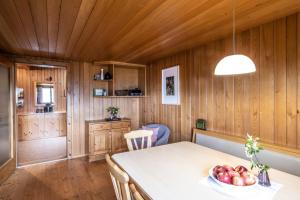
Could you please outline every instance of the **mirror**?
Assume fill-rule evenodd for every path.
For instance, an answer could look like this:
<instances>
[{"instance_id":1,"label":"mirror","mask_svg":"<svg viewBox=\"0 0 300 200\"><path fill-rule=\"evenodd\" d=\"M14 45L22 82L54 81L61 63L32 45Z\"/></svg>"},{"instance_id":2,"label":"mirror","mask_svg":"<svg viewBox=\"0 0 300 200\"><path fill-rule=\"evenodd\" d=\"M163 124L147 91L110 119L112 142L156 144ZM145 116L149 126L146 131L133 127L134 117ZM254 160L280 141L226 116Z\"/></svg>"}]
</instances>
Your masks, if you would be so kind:
<instances>
[{"instance_id":1,"label":"mirror","mask_svg":"<svg viewBox=\"0 0 300 200\"><path fill-rule=\"evenodd\" d=\"M54 105L54 84L42 83L37 83L36 86L36 105L41 106L48 104Z\"/></svg>"}]
</instances>

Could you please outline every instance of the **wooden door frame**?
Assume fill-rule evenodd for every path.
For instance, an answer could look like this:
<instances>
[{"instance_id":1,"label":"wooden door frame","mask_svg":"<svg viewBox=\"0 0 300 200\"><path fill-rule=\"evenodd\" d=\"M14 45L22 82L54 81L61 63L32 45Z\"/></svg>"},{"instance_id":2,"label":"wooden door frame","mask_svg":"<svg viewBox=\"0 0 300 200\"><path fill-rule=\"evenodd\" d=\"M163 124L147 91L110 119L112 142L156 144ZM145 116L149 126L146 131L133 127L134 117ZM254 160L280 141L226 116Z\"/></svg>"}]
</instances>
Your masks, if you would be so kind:
<instances>
[{"instance_id":1,"label":"wooden door frame","mask_svg":"<svg viewBox=\"0 0 300 200\"><path fill-rule=\"evenodd\" d=\"M67 134L66 149L67 159L71 159L72 157L72 150L71 146L72 146L71 142L72 132L72 115L71 110L72 112L71 94L72 96L70 89L70 74L71 62L54 60L48 60L50 59L32 57L22 56L15 56L17 57L13 57L15 72L17 67L16 65L18 64L22 64L40 67L48 68L52 66L56 68L61 68L66 69L66 89L67 93L66 104L66 114ZM16 138L15 145L17 148L18 136L17 131L15 131L16 133ZM16 76L15 74L14 87L14 91L16 88ZM18 159L16 154L16 156L15 165L18 166ZM14 121L17 125L17 116L14 120ZM17 130L16 124L15 126L16 130ZM16 112L15 115L16 116Z\"/></svg>"},{"instance_id":2,"label":"wooden door frame","mask_svg":"<svg viewBox=\"0 0 300 200\"><path fill-rule=\"evenodd\" d=\"M10 144L11 152L10 159L0 167L0 184L8 178L14 171L16 167L16 116L16 106L14 102L15 102L15 77L16 79L15 72L15 68L13 63L9 59L5 57L0 55L0 63L1 65L10 69L10 107L9 115L10 119L9 121L10 135Z\"/></svg>"}]
</instances>

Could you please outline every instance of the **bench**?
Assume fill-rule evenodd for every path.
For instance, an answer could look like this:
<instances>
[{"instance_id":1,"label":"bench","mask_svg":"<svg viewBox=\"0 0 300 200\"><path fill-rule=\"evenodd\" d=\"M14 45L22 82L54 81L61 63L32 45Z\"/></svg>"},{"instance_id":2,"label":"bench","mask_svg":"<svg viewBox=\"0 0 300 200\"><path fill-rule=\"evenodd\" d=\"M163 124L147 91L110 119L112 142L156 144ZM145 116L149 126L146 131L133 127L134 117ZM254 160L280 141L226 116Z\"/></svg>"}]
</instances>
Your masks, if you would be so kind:
<instances>
[{"instance_id":1,"label":"bench","mask_svg":"<svg viewBox=\"0 0 300 200\"><path fill-rule=\"evenodd\" d=\"M194 132L193 141L198 144L206 147L226 153L248 160L250 159L245 156L244 144L238 142L232 141L217 137L213 136L207 134L207 131L203 131L198 129ZM258 154L258 158L262 161L267 164L272 168L277 169L300 177L300 157L294 156L265 149Z\"/></svg>"}]
</instances>

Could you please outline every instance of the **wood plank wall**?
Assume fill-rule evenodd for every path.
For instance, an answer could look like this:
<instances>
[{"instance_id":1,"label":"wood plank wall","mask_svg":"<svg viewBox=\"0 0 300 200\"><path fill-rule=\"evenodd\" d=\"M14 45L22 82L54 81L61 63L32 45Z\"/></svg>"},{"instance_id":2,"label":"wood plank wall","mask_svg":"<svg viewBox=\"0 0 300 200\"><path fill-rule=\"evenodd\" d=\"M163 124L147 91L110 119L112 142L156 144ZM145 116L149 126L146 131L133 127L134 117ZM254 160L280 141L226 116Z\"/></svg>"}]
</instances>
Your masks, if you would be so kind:
<instances>
[{"instance_id":1,"label":"wood plank wall","mask_svg":"<svg viewBox=\"0 0 300 200\"><path fill-rule=\"evenodd\" d=\"M299 113L300 103L300 12L248 30L237 35L237 52L242 53L252 58L256 65L258 71L252 74L232 77L219 77L213 75L214 69L219 60L232 52L232 41L230 37L216 41L152 62L149 66L147 74L149 99L145 101L145 122L155 122L167 124L171 129L171 142L191 139L191 132L197 118L207 119L209 130L244 138L247 132L260 137L264 142L300 150L300 117ZM180 64L181 106L161 105L161 69L172 66Z\"/></svg>"},{"instance_id":2,"label":"wood plank wall","mask_svg":"<svg viewBox=\"0 0 300 200\"><path fill-rule=\"evenodd\" d=\"M55 111L66 111L66 70L58 68L35 68L33 69L26 65L19 65L18 63L16 73L16 87L24 88L24 108L17 108L17 113L26 113L35 112L36 110L34 95L34 82L50 82L46 80L51 76L52 78L52 82L55 86L55 103L54 107Z\"/></svg>"},{"instance_id":3,"label":"wood plank wall","mask_svg":"<svg viewBox=\"0 0 300 200\"><path fill-rule=\"evenodd\" d=\"M131 123L132 129L137 129L143 121L143 112L140 111L143 109L143 98L109 98L93 97L93 88L101 87L101 82L97 81L93 81L94 74L100 71L101 67L95 66L91 63L85 62L72 62L68 70L68 79L69 105L71 105L68 109L68 122L69 126L68 139L68 148L69 156L76 157L84 155L88 153L88 136L85 132L85 120L90 120L103 119L107 117L106 108L110 106L116 106L120 108L120 117L127 117L131 119ZM74 126L70 126L71 123Z\"/></svg>"}]
</instances>

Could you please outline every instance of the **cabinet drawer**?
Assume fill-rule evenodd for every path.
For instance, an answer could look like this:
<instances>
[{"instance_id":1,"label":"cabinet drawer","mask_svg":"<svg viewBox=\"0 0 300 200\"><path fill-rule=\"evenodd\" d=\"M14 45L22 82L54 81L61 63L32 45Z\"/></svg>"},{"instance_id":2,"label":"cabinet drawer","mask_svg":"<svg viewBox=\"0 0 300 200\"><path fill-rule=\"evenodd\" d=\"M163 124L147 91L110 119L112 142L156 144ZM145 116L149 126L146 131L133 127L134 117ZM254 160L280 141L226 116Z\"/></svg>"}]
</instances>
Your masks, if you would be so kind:
<instances>
[{"instance_id":1,"label":"cabinet drawer","mask_svg":"<svg viewBox=\"0 0 300 200\"><path fill-rule=\"evenodd\" d=\"M110 134L110 130L94 130L92 133L93 135L102 134Z\"/></svg>"},{"instance_id":2,"label":"cabinet drawer","mask_svg":"<svg viewBox=\"0 0 300 200\"><path fill-rule=\"evenodd\" d=\"M90 129L91 131L98 130L107 130L111 128L111 127L110 123L101 123L97 124L92 124L90 125Z\"/></svg>"},{"instance_id":3,"label":"cabinet drawer","mask_svg":"<svg viewBox=\"0 0 300 200\"><path fill-rule=\"evenodd\" d=\"M113 124L112 122L112 127L113 129L122 128L126 128L130 127L130 122L114 122Z\"/></svg>"}]
</instances>

